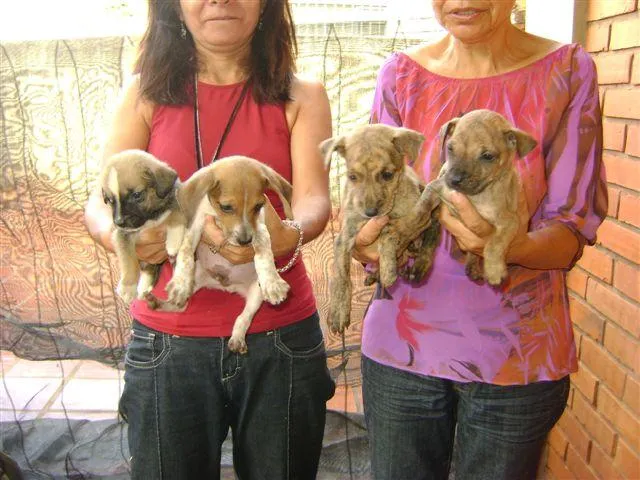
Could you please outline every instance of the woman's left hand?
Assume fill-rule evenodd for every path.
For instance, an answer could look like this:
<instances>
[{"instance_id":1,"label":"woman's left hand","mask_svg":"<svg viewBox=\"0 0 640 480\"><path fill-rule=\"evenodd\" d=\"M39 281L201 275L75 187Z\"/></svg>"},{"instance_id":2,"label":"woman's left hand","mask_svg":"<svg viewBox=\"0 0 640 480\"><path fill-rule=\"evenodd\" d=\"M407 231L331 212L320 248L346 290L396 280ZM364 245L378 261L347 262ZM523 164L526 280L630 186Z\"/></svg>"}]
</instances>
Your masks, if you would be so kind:
<instances>
[{"instance_id":1,"label":"woman's left hand","mask_svg":"<svg viewBox=\"0 0 640 480\"><path fill-rule=\"evenodd\" d=\"M482 256L486 243L494 231L494 227L481 216L466 196L458 192L451 192L448 199L457 212L457 216L453 215L448 207L443 203L440 209L440 221L443 227L447 229L455 239L461 251L469 252ZM519 220L518 231L508 250L517 249L520 244L526 241L529 221L529 215L523 189L520 192L517 212Z\"/></svg>"}]
</instances>

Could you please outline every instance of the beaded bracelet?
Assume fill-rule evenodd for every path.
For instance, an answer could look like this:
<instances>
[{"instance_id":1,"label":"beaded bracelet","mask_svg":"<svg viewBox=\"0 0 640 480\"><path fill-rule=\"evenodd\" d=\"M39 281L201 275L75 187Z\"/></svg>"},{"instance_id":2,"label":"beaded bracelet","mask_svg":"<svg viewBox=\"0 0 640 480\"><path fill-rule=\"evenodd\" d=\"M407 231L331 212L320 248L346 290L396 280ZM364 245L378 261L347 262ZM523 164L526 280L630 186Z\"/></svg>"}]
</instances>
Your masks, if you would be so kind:
<instances>
[{"instance_id":1,"label":"beaded bracelet","mask_svg":"<svg viewBox=\"0 0 640 480\"><path fill-rule=\"evenodd\" d=\"M294 220L289 220L287 219L282 221L282 223L289 226L294 228L298 231L299 235L297 244L294 252L287 264L282 267L277 269L277 273L283 273L288 271L294 264L298 257L300 253L303 241L303 231L300 223Z\"/></svg>"}]
</instances>

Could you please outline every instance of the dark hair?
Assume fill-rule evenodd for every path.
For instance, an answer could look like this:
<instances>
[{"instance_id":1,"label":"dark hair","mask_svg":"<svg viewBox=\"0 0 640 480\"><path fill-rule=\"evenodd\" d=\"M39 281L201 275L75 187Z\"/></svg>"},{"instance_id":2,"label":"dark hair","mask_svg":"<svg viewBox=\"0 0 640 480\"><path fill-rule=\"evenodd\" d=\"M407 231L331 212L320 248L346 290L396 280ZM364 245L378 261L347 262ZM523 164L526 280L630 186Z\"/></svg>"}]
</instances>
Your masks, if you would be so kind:
<instances>
[{"instance_id":1,"label":"dark hair","mask_svg":"<svg viewBox=\"0 0 640 480\"><path fill-rule=\"evenodd\" d=\"M140 75L140 91L142 96L158 104L185 104L191 101L191 88L197 67L196 50L192 37L188 32L184 39L181 34L181 25L179 0L148 0L148 26L141 40L134 72ZM248 73L253 82L252 87L254 99L260 103L274 103L290 100L290 91L295 65L295 58L298 52L295 30L291 15L289 0L262 0L265 5L261 15L260 22L251 41L251 52L247 67Z\"/></svg>"}]
</instances>

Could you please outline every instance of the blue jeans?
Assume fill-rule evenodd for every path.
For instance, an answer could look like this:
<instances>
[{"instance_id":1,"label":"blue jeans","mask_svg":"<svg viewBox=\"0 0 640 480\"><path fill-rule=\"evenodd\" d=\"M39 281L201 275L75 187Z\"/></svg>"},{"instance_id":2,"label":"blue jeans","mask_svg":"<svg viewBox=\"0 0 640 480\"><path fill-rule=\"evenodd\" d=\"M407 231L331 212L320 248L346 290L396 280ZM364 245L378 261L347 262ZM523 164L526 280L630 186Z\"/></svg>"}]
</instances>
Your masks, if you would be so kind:
<instances>
[{"instance_id":1,"label":"blue jeans","mask_svg":"<svg viewBox=\"0 0 640 480\"><path fill-rule=\"evenodd\" d=\"M142 480L220 479L221 446L230 428L232 432L234 469L240 479L315 479L322 446L327 400L333 395L335 386L329 375L323 338L318 315L314 315L300 322L273 331L247 335L248 355L239 355L229 351L226 338L205 338L181 337L152 330L134 320L131 339L125 359L125 386L120 402L120 412L129 425L128 436L131 455L132 478Z\"/></svg>"},{"instance_id":2,"label":"blue jeans","mask_svg":"<svg viewBox=\"0 0 640 480\"><path fill-rule=\"evenodd\" d=\"M462 383L444 379L419 375L382 365L363 356L362 363L364 409L372 457L372 471L375 479L404 480L447 479L450 469L454 471L456 480L534 479L547 435L564 411L569 391L569 378L520 386L499 386L477 382Z\"/></svg>"}]
</instances>

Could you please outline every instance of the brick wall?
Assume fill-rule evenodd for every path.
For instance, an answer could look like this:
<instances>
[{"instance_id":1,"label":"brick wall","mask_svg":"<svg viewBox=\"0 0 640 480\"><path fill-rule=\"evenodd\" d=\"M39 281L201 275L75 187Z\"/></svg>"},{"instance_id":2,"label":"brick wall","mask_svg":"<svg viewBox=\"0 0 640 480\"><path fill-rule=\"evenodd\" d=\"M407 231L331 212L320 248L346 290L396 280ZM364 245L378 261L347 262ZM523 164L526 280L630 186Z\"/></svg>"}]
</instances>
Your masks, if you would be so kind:
<instances>
[{"instance_id":1,"label":"brick wall","mask_svg":"<svg viewBox=\"0 0 640 480\"><path fill-rule=\"evenodd\" d=\"M580 371L573 376L568 409L550 436L546 472L548 478L609 479L619 478L636 479L640 478L640 317L640 16L637 0L588 0L586 48L592 54L597 66L603 112L604 155L609 187L609 207L608 216L598 233L598 243L585 249L584 256L568 276L572 312L580 361Z\"/></svg>"}]
</instances>

